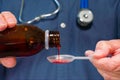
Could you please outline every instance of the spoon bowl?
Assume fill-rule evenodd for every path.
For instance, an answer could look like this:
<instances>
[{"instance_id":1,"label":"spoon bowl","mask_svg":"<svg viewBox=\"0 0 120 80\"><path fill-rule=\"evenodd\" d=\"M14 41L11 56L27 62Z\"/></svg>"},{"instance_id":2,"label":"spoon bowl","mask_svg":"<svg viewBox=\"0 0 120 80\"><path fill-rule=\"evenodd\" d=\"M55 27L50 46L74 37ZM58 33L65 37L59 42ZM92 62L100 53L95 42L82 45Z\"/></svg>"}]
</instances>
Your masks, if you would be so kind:
<instances>
[{"instance_id":1,"label":"spoon bowl","mask_svg":"<svg viewBox=\"0 0 120 80\"><path fill-rule=\"evenodd\" d=\"M61 55L56 55L48 56L47 58L49 62L59 64L63 64L72 62L76 59L83 60L89 60L89 57L77 56L76 57L72 55L63 54Z\"/></svg>"}]
</instances>

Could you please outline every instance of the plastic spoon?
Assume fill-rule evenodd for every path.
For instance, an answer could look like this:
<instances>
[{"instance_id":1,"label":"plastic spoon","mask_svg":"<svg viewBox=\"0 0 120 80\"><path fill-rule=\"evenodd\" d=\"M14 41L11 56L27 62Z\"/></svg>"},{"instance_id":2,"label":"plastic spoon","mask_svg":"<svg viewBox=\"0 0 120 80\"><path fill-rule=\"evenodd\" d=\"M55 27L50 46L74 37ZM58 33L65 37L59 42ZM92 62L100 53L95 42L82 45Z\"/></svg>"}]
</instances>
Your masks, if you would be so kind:
<instances>
[{"instance_id":1,"label":"plastic spoon","mask_svg":"<svg viewBox=\"0 0 120 80\"><path fill-rule=\"evenodd\" d=\"M77 56L69 55L63 54L65 55L56 55L48 56L47 58L49 62L59 64L63 64L73 62L75 60L89 60L89 57Z\"/></svg>"}]
</instances>

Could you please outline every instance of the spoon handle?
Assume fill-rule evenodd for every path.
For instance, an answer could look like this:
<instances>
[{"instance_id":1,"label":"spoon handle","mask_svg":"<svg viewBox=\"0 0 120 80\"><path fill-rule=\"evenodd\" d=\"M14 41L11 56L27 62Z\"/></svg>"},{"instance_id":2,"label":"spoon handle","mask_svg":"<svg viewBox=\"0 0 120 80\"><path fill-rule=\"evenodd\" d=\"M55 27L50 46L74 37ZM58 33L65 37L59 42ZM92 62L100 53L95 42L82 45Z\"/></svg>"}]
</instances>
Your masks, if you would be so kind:
<instances>
[{"instance_id":1,"label":"spoon handle","mask_svg":"<svg viewBox=\"0 0 120 80\"><path fill-rule=\"evenodd\" d=\"M74 57L74 59L78 59L85 60L89 60L91 58L87 57L77 56L79 57Z\"/></svg>"}]
</instances>

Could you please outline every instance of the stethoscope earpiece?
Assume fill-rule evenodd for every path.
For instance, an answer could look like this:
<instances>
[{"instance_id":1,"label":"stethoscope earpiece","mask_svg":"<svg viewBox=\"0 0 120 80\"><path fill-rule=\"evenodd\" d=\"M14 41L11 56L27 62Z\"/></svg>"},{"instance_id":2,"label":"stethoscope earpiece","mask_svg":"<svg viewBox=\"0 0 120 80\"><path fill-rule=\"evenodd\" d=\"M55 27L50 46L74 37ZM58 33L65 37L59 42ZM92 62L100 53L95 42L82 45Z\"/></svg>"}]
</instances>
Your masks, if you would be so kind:
<instances>
[{"instance_id":1,"label":"stethoscope earpiece","mask_svg":"<svg viewBox=\"0 0 120 80\"><path fill-rule=\"evenodd\" d=\"M77 23L82 27L86 27L90 25L92 23L93 19L93 14L91 10L87 9L84 9L80 10L77 16Z\"/></svg>"}]
</instances>

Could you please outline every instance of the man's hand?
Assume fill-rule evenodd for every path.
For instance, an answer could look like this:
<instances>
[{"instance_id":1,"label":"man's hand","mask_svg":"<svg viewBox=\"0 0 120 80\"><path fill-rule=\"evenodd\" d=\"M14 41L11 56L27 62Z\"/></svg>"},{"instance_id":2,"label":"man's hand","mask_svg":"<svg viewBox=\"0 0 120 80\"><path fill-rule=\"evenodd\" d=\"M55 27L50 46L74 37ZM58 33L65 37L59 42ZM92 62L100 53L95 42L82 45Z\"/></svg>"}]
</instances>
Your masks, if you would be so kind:
<instances>
[{"instance_id":1,"label":"man's hand","mask_svg":"<svg viewBox=\"0 0 120 80\"><path fill-rule=\"evenodd\" d=\"M6 29L6 28L10 28L14 27L17 23L17 21L15 17L11 12L7 11L0 13L0 31L2 31ZM6 67L9 68L11 68L15 66L16 64L16 58L14 57L7 57L5 58L0 58L0 64L1 64Z\"/></svg>"},{"instance_id":2,"label":"man's hand","mask_svg":"<svg viewBox=\"0 0 120 80\"><path fill-rule=\"evenodd\" d=\"M90 60L97 69L99 73L103 76L105 80L120 80L120 39L115 39L117 40L104 41L100 41L97 43L95 51L90 50L86 51L86 52L85 54L90 57Z\"/></svg>"}]
</instances>

